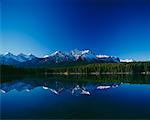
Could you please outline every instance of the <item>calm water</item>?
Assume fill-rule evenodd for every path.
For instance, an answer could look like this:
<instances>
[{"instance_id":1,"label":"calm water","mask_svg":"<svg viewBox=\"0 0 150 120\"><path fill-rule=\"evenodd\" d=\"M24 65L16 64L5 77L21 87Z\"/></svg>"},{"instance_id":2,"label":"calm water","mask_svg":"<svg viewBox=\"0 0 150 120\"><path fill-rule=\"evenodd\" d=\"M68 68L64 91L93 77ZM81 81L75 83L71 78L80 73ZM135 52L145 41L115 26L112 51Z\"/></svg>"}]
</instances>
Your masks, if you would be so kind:
<instances>
[{"instance_id":1,"label":"calm water","mask_svg":"<svg viewBox=\"0 0 150 120\"><path fill-rule=\"evenodd\" d=\"M124 118L145 118L150 119L150 76L128 76L118 75L114 76L110 75L98 76L51 76L32 76L18 77L10 76L12 77L3 78L3 81L8 81L1 83L1 91L0 95L1 99L1 118L13 118L17 119L26 118L35 119L39 118L43 119L54 118L81 118L79 119L86 118L119 118L123 119Z\"/></svg>"}]
</instances>

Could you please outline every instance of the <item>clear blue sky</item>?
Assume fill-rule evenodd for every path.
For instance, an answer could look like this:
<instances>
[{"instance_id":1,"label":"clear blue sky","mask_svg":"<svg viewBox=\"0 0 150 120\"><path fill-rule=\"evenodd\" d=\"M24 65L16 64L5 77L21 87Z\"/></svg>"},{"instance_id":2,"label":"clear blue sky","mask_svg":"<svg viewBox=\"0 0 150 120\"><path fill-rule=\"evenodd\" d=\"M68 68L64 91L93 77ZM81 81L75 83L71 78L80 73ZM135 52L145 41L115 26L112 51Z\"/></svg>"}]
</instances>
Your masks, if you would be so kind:
<instances>
[{"instance_id":1,"label":"clear blue sky","mask_svg":"<svg viewBox=\"0 0 150 120\"><path fill-rule=\"evenodd\" d=\"M97 53L110 55L115 56L122 58L131 58L139 60L145 60L150 59L150 0L1 0L1 19L0 17L1 22L0 41L1 45L0 50L0 54L8 51L17 54L21 52L26 53L32 53L38 56L41 56L45 54L49 54L56 50L68 51L75 48L80 49L89 49Z\"/></svg>"}]
</instances>

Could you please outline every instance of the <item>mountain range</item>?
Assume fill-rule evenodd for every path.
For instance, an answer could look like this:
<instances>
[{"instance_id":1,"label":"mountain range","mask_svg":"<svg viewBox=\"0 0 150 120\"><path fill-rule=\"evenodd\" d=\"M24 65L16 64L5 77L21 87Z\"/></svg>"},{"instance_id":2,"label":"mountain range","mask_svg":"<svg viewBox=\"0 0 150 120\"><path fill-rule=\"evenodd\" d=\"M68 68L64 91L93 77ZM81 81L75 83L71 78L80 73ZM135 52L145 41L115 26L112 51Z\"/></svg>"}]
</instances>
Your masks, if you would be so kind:
<instances>
[{"instance_id":1,"label":"mountain range","mask_svg":"<svg viewBox=\"0 0 150 120\"><path fill-rule=\"evenodd\" d=\"M89 50L79 50L75 49L67 53L61 51L57 51L49 55L46 55L42 57L38 57L32 54L28 54L28 55L21 53L17 55L15 55L9 52L4 54L1 54L0 57L0 64L15 65L15 66L28 67L34 67L51 66L56 66L73 65L82 64L97 63L110 62L115 63L119 63L121 61L118 57L103 55L97 55L93 52ZM132 62L132 60L128 60L127 58L127 61L125 60L122 62Z\"/></svg>"}]
</instances>

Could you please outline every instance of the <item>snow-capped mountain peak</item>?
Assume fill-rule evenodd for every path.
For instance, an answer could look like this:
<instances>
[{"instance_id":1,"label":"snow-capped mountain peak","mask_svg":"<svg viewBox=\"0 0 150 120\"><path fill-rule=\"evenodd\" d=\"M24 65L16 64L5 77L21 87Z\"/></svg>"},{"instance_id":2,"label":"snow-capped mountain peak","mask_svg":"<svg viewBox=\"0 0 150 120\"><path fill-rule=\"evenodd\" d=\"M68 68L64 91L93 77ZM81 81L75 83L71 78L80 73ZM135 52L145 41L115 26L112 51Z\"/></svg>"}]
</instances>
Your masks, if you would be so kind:
<instances>
[{"instance_id":1,"label":"snow-capped mountain peak","mask_svg":"<svg viewBox=\"0 0 150 120\"><path fill-rule=\"evenodd\" d=\"M134 62L134 60L132 59L121 59L120 62Z\"/></svg>"},{"instance_id":2,"label":"snow-capped mountain peak","mask_svg":"<svg viewBox=\"0 0 150 120\"><path fill-rule=\"evenodd\" d=\"M29 53L27 54L28 56L33 55L32 53Z\"/></svg>"},{"instance_id":3,"label":"snow-capped mountain peak","mask_svg":"<svg viewBox=\"0 0 150 120\"><path fill-rule=\"evenodd\" d=\"M80 51L77 49L73 49L75 50L72 50L70 54L76 58L76 60L79 59L79 58L81 55Z\"/></svg>"},{"instance_id":4,"label":"snow-capped mountain peak","mask_svg":"<svg viewBox=\"0 0 150 120\"><path fill-rule=\"evenodd\" d=\"M96 55L97 58L109 58L111 56L103 55Z\"/></svg>"},{"instance_id":5,"label":"snow-capped mountain peak","mask_svg":"<svg viewBox=\"0 0 150 120\"><path fill-rule=\"evenodd\" d=\"M72 51L71 50L71 55L73 55L76 59L77 61L80 57L82 60L88 60L89 61L90 60L97 59L94 53L87 49L85 50L80 51L76 49Z\"/></svg>"},{"instance_id":6,"label":"snow-capped mountain peak","mask_svg":"<svg viewBox=\"0 0 150 120\"><path fill-rule=\"evenodd\" d=\"M102 61L109 62L120 62L120 59L117 57L104 55L96 55L97 58Z\"/></svg>"},{"instance_id":7,"label":"snow-capped mountain peak","mask_svg":"<svg viewBox=\"0 0 150 120\"><path fill-rule=\"evenodd\" d=\"M4 55L11 55L13 54L9 52L5 52Z\"/></svg>"},{"instance_id":8,"label":"snow-capped mountain peak","mask_svg":"<svg viewBox=\"0 0 150 120\"><path fill-rule=\"evenodd\" d=\"M16 58L17 61L22 62L27 61L27 55L26 55L22 53L21 53L17 55Z\"/></svg>"},{"instance_id":9,"label":"snow-capped mountain peak","mask_svg":"<svg viewBox=\"0 0 150 120\"><path fill-rule=\"evenodd\" d=\"M8 59L10 58L15 59L16 59L16 55L11 54L13 53L7 52L2 56Z\"/></svg>"},{"instance_id":10,"label":"snow-capped mountain peak","mask_svg":"<svg viewBox=\"0 0 150 120\"><path fill-rule=\"evenodd\" d=\"M33 56L35 55L30 54L26 55L26 54L21 53L17 55L17 59L15 59L21 62L28 61L26 60L31 60L37 57Z\"/></svg>"},{"instance_id":11,"label":"snow-capped mountain peak","mask_svg":"<svg viewBox=\"0 0 150 120\"><path fill-rule=\"evenodd\" d=\"M49 56L52 56L61 55L62 57L63 53L60 51L56 51Z\"/></svg>"},{"instance_id":12,"label":"snow-capped mountain peak","mask_svg":"<svg viewBox=\"0 0 150 120\"><path fill-rule=\"evenodd\" d=\"M90 50L85 50L81 51L82 54L86 54L90 52Z\"/></svg>"},{"instance_id":13,"label":"snow-capped mountain peak","mask_svg":"<svg viewBox=\"0 0 150 120\"><path fill-rule=\"evenodd\" d=\"M51 62L58 63L67 62L71 57L65 53L64 53L60 51L57 51L53 53L48 57L51 59Z\"/></svg>"},{"instance_id":14,"label":"snow-capped mountain peak","mask_svg":"<svg viewBox=\"0 0 150 120\"><path fill-rule=\"evenodd\" d=\"M48 55L44 55L44 58L48 58L50 56Z\"/></svg>"},{"instance_id":15,"label":"snow-capped mountain peak","mask_svg":"<svg viewBox=\"0 0 150 120\"><path fill-rule=\"evenodd\" d=\"M15 56L11 53L9 52L6 52L5 54L4 52L4 56Z\"/></svg>"},{"instance_id":16,"label":"snow-capped mountain peak","mask_svg":"<svg viewBox=\"0 0 150 120\"><path fill-rule=\"evenodd\" d=\"M81 50L81 51L77 49L75 49L71 51L71 54L74 55L81 55L86 54L90 52L91 52L91 51L87 49L88 50Z\"/></svg>"},{"instance_id":17,"label":"snow-capped mountain peak","mask_svg":"<svg viewBox=\"0 0 150 120\"><path fill-rule=\"evenodd\" d=\"M29 60L36 58L37 57L32 54L29 55L28 54L26 58Z\"/></svg>"},{"instance_id":18,"label":"snow-capped mountain peak","mask_svg":"<svg viewBox=\"0 0 150 120\"><path fill-rule=\"evenodd\" d=\"M28 55L21 53L17 55L15 55L9 52L6 53L0 56L0 60L2 64L3 63L10 64L8 63L12 64L15 63L16 65L17 61L19 64L19 62L23 62L36 58L35 56L31 54L32 55Z\"/></svg>"},{"instance_id":19,"label":"snow-capped mountain peak","mask_svg":"<svg viewBox=\"0 0 150 120\"><path fill-rule=\"evenodd\" d=\"M81 58L83 59L90 60L90 61L94 59L97 59L96 56L92 51L88 50L84 50L83 52L82 50L82 54Z\"/></svg>"},{"instance_id":20,"label":"snow-capped mountain peak","mask_svg":"<svg viewBox=\"0 0 150 120\"><path fill-rule=\"evenodd\" d=\"M95 53L88 49L82 50L75 49L67 53L59 51L55 51L55 52L49 55L45 55L44 57L38 58L35 56L31 54L25 54L21 53L17 55L13 55L12 53L8 52L7 53L7 54L0 55L0 63L4 63L9 64L10 62L12 66L14 62L16 65L18 61L20 63L23 65L22 63L24 63L27 67L27 65L32 66L32 64L38 65L36 64L44 65L48 64L52 65L60 63L66 64L78 64L87 63L85 64L92 63L110 62L120 62L120 59L116 57L104 55L96 55ZM128 62L130 61L132 60L128 60ZM121 63L123 61L122 59ZM35 59L36 58L38 59Z\"/></svg>"}]
</instances>

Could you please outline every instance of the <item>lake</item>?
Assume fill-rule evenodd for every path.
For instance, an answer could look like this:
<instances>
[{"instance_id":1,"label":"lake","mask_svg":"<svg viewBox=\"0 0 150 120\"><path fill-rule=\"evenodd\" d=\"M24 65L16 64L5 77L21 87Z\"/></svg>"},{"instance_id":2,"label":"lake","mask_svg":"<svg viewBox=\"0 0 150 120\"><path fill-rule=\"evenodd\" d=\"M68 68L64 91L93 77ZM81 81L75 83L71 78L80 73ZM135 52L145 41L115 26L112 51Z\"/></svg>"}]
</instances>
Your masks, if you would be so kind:
<instances>
[{"instance_id":1,"label":"lake","mask_svg":"<svg viewBox=\"0 0 150 120\"><path fill-rule=\"evenodd\" d=\"M74 75L69 76L61 75L49 75L45 76L8 76L2 79L0 96L1 98L1 119L37 119L48 119L52 118L63 119L67 118L82 119L129 119L145 119L150 119L150 76L140 75L100 75L102 76Z\"/></svg>"}]
</instances>

